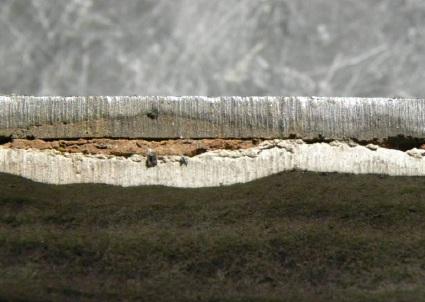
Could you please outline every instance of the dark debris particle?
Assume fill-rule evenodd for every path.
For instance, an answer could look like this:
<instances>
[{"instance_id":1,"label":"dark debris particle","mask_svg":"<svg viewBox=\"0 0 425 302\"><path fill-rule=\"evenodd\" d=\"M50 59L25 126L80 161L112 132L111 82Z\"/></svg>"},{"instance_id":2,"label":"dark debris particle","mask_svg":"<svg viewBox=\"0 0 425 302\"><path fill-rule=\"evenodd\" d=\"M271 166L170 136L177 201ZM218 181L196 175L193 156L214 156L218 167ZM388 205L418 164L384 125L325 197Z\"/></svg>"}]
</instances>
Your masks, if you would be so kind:
<instances>
[{"instance_id":1,"label":"dark debris particle","mask_svg":"<svg viewBox=\"0 0 425 302\"><path fill-rule=\"evenodd\" d=\"M96 144L96 147L99 149L108 149L109 146L105 144Z\"/></svg>"},{"instance_id":2,"label":"dark debris particle","mask_svg":"<svg viewBox=\"0 0 425 302\"><path fill-rule=\"evenodd\" d=\"M12 142L13 140L12 136L0 136L0 144L4 144Z\"/></svg>"},{"instance_id":3,"label":"dark debris particle","mask_svg":"<svg viewBox=\"0 0 425 302\"><path fill-rule=\"evenodd\" d=\"M157 166L157 157L156 153L152 152L151 152L147 155L146 166L149 168Z\"/></svg>"},{"instance_id":4,"label":"dark debris particle","mask_svg":"<svg viewBox=\"0 0 425 302\"><path fill-rule=\"evenodd\" d=\"M179 161L180 165L180 166L184 166L182 165L187 166L188 164L188 159L186 157L182 156Z\"/></svg>"},{"instance_id":5,"label":"dark debris particle","mask_svg":"<svg viewBox=\"0 0 425 302\"><path fill-rule=\"evenodd\" d=\"M147 111L147 115L146 113L147 117L153 120L159 119L158 118L159 114L159 110L156 108L151 109L148 113Z\"/></svg>"}]
</instances>

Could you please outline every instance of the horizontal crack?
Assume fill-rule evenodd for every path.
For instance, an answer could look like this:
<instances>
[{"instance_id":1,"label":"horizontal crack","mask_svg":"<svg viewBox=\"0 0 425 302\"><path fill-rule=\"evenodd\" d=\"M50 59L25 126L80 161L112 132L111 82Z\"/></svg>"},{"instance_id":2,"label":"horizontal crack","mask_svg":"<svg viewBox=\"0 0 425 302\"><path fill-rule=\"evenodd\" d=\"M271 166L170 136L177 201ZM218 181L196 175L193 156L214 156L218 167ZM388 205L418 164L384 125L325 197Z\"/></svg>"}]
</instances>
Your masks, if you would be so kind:
<instances>
[{"instance_id":1,"label":"horizontal crack","mask_svg":"<svg viewBox=\"0 0 425 302\"><path fill-rule=\"evenodd\" d=\"M355 138L351 138L340 141L345 141L349 143L354 143L359 145L366 146L372 144L381 147L389 149L399 150L404 152L415 148L420 149L425 147L425 138L419 138L408 136L399 135L399 136L388 137L384 139L380 140L376 139L370 140L359 140ZM326 139L322 137L316 137L318 138L307 140L303 140L306 144L321 143L331 143L334 139Z\"/></svg>"}]
</instances>

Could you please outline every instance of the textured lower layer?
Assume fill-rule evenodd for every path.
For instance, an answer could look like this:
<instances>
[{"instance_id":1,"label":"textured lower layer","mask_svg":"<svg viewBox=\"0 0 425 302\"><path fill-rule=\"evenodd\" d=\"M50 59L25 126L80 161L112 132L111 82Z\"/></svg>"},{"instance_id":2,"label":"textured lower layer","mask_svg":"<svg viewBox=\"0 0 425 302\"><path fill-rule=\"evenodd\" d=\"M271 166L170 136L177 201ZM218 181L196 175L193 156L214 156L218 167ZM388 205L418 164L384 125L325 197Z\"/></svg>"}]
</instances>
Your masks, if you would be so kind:
<instances>
[{"instance_id":1,"label":"textured lower layer","mask_svg":"<svg viewBox=\"0 0 425 302\"><path fill-rule=\"evenodd\" d=\"M170 155L159 158L156 166L148 167L145 156L139 155L124 157L100 154L96 155L87 155L76 153L63 153L53 150L19 149L0 147L0 172L22 176L35 181L53 184L92 183L101 183L124 186L157 185L180 187L202 187L226 185L247 182L287 170L302 170L320 172L334 172L360 174L378 174L412 176L425 175L425 150L413 149L406 152L378 147L374 145L362 146L352 143L335 142L307 144L301 140L272 140L263 142L252 148L237 150L219 150L209 151L182 161L182 156Z\"/></svg>"}]
</instances>

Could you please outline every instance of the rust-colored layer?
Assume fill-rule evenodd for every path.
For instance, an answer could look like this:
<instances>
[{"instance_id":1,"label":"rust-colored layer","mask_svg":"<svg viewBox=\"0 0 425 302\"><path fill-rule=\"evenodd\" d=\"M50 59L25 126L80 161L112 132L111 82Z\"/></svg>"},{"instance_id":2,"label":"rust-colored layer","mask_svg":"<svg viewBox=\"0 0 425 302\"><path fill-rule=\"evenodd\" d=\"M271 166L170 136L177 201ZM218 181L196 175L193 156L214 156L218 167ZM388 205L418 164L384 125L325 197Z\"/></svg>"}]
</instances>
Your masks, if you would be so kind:
<instances>
[{"instance_id":1,"label":"rust-colored layer","mask_svg":"<svg viewBox=\"0 0 425 302\"><path fill-rule=\"evenodd\" d=\"M92 154L99 154L121 156L129 156L136 154L147 155L151 150L158 155L175 155L194 156L212 150L223 149L232 150L249 148L258 144L259 140L218 139L201 139L199 140L185 139L154 141L150 141L138 139L94 139L64 140L46 141L37 139L33 140L19 139L14 139L13 141L2 145L9 148L28 149L36 149L43 150L50 149L62 152Z\"/></svg>"}]
</instances>

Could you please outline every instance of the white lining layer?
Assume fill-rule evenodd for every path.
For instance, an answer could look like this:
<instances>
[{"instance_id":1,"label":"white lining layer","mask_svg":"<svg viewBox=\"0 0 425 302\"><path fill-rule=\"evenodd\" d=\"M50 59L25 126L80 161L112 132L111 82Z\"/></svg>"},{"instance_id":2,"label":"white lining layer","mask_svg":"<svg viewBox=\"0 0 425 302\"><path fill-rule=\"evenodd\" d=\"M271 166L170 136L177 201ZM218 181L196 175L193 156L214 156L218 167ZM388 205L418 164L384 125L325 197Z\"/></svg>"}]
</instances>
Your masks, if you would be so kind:
<instances>
[{"instance_id":1,"label":"white lining layer","mask_svg":"<svg viewBox=\"0 0 425 302\"><path fill-rule=\"evenodd\" d=\"M301 170L319 172L334 172L358 174L376 174L410 176L425 176L425 150L413 149L406 152L398 150L382 148L374 145L362 146L351 143L339 142L307 144L301 140L268 140L253 148L233 151L225 150L214 150L189 158L186 165L180 165L178 156L165 156L159 160L157 166L149 168L145 165L146 158L140 155L134 155L128 158L115 156L93 155L74 153L62 153L53 150L19 149L0 147L0 172L21 176L39 182L51 184L100 183L123 186L158 185L177 187L207 187L243 183L288 170Z\"/></svg>"}]
</instances>

